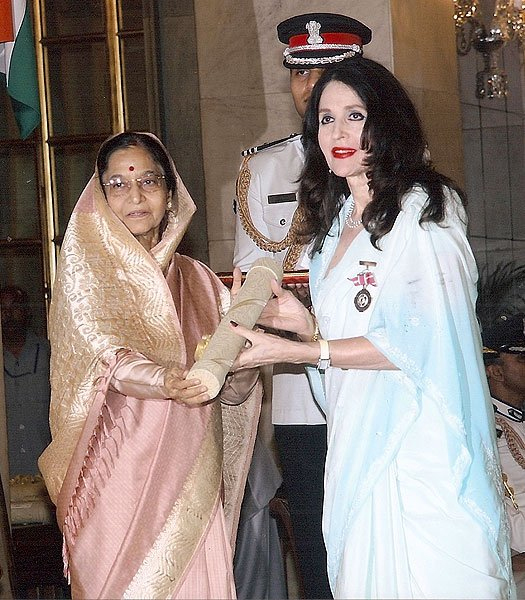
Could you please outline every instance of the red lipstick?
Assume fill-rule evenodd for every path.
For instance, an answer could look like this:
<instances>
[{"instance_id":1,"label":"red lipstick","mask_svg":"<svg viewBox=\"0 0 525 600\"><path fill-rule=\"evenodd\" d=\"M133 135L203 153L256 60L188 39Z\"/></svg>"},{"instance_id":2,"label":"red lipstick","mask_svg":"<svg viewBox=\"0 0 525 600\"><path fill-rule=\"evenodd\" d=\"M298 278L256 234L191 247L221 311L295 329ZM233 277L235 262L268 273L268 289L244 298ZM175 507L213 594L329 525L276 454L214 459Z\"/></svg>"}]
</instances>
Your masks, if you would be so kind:
<instances>
[{"instance_id":1,"label":"red lipstick","mask_svg":"<svg viewBox=\"0 0 525 600\"><path fill-rule=\"evenodd\" d=\"M354 155L357 149L351 148L337 147L333 147L331 151L332 156L335 158L340 159L344 159L350 157Z\"/></svg>"}]
</instances>

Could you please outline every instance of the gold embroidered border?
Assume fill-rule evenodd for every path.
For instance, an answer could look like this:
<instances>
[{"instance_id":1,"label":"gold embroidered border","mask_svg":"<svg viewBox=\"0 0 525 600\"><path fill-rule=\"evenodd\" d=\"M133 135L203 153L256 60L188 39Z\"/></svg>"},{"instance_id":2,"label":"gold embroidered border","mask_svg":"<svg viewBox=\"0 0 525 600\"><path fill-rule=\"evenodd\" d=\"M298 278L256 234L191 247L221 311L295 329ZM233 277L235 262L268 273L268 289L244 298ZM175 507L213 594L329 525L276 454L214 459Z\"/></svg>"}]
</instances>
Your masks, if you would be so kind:
<instances>
[{"instance_id":1,"label":"gold embroidered border","mask_svg":"<svg viewBox=\"0 0 525 600\"><path fill-rule=\"evenodd\" d=\"M171 598L179 585L187 567L198 547L204 531L207 527L220 490L222 466L222 439L220 411L220 405L216 403L210 427L203 442L200 453L184 486L183 491L167 519L164 527L124 594L123 598L136 599L150 599Z\"/></svg>"},{"instance_id":2,"label":"gold embroidered border","mask_svg":"<svg viewBox=\"0 0 525 600\"><path fill-rule=\"evenodd\" d=\"M248 162L253 155L250 155L244 158L236 184L237 202L237 208L241 224L246 233L261 250L269 252L280 252L288 248L288 251L283 262L283 270L288 271L293 271L301 253L303 245L297 241L296 231L299 225L304 220L303 213L298 207L293 216L291 225L285 237L280 241L274 241L262 234L255 226L251 217L248 200L248 192L251 179L251 174L249 169Z\"/></svg>"},{"instance_id":3,"label":"gold embroidered border","mask_svg":"<svg viewBox=\"0 0 525 600\"><path fill-rule=\"evenodd\" d=\"M497 415L496 414L495 421L498 426L502 428L507 445L512 456L518 465L525 469L525 457L523 453L525 449L525 444L520 436L512 427L507 420Z\"/></svg>"}]
</instances>

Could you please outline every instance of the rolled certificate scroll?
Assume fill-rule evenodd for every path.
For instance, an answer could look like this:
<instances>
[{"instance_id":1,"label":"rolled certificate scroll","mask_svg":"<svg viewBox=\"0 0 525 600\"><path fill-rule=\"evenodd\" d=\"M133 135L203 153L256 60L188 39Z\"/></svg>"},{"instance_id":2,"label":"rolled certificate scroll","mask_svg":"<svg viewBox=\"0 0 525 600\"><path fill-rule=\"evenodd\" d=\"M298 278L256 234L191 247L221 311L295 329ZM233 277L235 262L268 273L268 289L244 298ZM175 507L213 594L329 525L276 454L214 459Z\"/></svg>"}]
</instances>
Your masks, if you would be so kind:
<instances>
[{"instance_id":1,"label":"rolled certificate scroll","mask_svg":"<svg viewBox=\"0 0 525 600\"><path fill-rule=\"evenodd\" d=\"M198 379L207 387L210 398L215 398L224 384L226 377L245 342L244 338L235 334L230 328L229 323L233 321L246 327L252 329L266 304L273 294L271 288L270 282L274 279L281 283L282 275L282 266L274 260L269 258L261 258L254 262L247 274L244 283L239 291L234 303L221 321L206 347L201 357L190 370L186 379Z\"/></svg>"}]
</instances>

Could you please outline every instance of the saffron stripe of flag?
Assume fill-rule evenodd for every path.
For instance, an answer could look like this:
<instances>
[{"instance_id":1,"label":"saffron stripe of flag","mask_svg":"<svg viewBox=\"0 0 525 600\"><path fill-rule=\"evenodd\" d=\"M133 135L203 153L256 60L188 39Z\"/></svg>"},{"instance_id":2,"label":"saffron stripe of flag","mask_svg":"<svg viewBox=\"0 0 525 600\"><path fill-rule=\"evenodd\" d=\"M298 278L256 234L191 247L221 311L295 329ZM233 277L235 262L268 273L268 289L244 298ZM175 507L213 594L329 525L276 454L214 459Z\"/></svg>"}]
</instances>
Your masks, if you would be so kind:
<instances>
[{"instance_id":1,"label":"saffron stripe of flag","mask_svg":"<svg viewBox=\"0 0 525 600\"><path fill-rule=\"evenodd\" d=\"M0 43L9 42L13 42L14 40L13 19L11 3L11 0L0 0Z\"/></svg>"}]
</instances>

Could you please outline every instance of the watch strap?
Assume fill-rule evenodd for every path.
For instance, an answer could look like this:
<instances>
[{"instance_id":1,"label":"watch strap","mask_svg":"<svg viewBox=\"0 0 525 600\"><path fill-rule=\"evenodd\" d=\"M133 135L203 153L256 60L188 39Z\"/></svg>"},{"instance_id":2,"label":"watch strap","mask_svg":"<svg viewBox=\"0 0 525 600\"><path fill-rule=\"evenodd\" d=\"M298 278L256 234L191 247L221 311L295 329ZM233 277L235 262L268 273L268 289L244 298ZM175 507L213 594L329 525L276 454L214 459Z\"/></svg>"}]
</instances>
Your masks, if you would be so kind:
<instances>
[{"instance_id":1,"label":"watch strap","mask_svg":"<svg viewBox=\"0 0 525 600\"><path fill-rule=\"evenodd\" d=\"M323 339L319 339L318 341L320 345L320 355L317 366L317 369L321 371L326 371L330 366L330 353L329 342Z\"/></svg>"}]
</instances>

